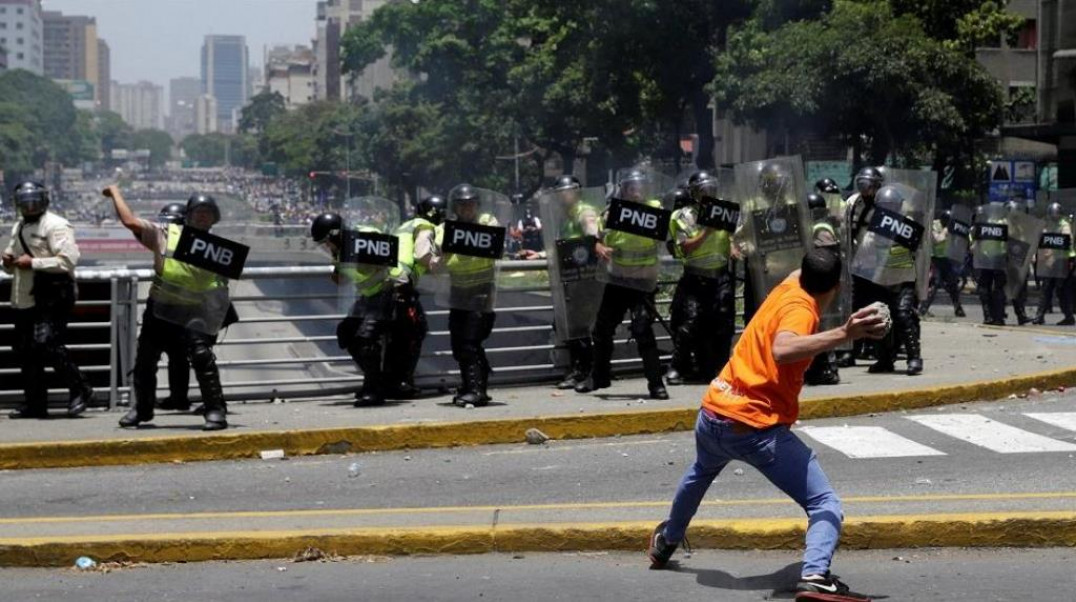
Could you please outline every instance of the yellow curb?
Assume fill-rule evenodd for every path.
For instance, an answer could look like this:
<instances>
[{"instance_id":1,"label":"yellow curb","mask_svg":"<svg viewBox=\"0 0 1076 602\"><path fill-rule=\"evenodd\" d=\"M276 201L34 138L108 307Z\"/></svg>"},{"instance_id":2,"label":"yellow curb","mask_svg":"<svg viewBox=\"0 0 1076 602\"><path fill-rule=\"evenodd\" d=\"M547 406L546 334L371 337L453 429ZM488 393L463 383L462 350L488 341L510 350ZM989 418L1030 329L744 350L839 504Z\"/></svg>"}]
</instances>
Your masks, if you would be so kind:
<instances>
[{"instance_id":1,"label":"yellow curb","mask_svg":"<svg viewBox=\"0 0 1076 602\"><path fill-rule=\"evenodd\" d=\"M89 556L100 562L128 561L154 563L289 558L310 547L338 555L476 554L498 552L565 552L611 550L643 551L654 523L629 522L619 523L539 524L487 527L449 527L195 533L8 539L0 540L0 566L70 566L78 556ZM843 549L872 549L918 547L1076 547L1076 512L1018 512L865 517L845 521L841 542ZM719 549L802 549L805 523L801 519L749 519L699 522L691 526L690 536L696 547Z\"/></svg>"},{"instance_id":2,"label":"yellow curb","mask_svg":"<svg viewBox=\"0 0 1076 602\"><path fill-rule=\"evenodd\" d=\"M282 449L290 456L349 453L512 443L525 442L525 430L536 427L554 439L578 439L684 431L693 429L698 406L688 408L458 422L281 431L227 432L221 434L131 439L32 442L0 445L0 469L26 469L202 461L253 458L265 449ZM1043 390L1076 385L1076 368L996 380L912 390L815 399L802 402L800 418L811 419L858 415L1002 398L1036 387Z\"/></svg>"}]
</instances>

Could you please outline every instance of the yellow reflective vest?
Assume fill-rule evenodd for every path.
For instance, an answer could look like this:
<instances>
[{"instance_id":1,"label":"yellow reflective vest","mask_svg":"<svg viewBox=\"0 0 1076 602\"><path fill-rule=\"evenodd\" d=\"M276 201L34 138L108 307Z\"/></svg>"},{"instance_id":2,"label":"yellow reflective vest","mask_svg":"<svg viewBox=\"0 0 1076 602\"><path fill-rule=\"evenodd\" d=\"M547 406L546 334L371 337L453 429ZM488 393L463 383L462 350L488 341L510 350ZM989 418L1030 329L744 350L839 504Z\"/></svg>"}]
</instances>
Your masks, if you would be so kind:
<instances>
[{"instance_id":1,"label":"yellow reflective vest","mask_svg":"<svg viewBox=\"0 0 1076 602\"><path fill-rule=\"evenodd\" d=\"M670 222L669 234L674 243L676 257L682 261L685 267L685 271L694 274L714 278L727 266L731 247L729 232L714 229L693 251L685 253L680 240L680 235L689 239L698 236L706 227L698 224L698 209L693 206L687 206L673 212Z\"/></svg>"},{"instance_id":2,"label":"yellow reflective vest","mask_svg":"<svg viewBox=\"0 0 1076 602\"><path fill-rule=\"evenodd\" d=\"M150 295L154 300L162 303L176 305L192 305L200 303L205 293L226 286L224 279L216 274L172 258L178 244L182 230L180 225L170 224L167 230L166 246L162 268L151 286Z\"/></svg>"},{"instance_id":3,"label":"yellow reflective vest","mask_svg":"<svg viewBox=\"0 0 1076 602\"><path fill-rule=\"evenodd\" d=\"M445 269L449 272L452 288L476 288L494 283L496 260L453 253L447 253L444 260ZM475 223L487 226L495 226L499 225L495 217L489 213L480 215ZM436 227L436 242L439 247L443 245L444 231L445 231L443 224Z\"/></svg>"}]
</instances>

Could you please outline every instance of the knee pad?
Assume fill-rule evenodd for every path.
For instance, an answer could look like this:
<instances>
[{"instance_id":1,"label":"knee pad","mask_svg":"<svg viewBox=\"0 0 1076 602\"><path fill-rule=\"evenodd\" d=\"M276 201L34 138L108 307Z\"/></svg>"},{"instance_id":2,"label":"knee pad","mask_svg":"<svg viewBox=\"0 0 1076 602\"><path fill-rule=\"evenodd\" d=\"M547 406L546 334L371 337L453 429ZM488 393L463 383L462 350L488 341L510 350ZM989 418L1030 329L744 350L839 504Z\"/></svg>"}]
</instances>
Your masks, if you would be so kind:
<instances>
[{"instance_id":1,"label":"knee pad","mask_svg":"<svg viewBox=\"0 0 1076 602\"><path fill-rule=\"evenodd\" d=\"M215 365L215 355L210 346L203 344L194 344L189 349L189 356L192 367L197 371L203 371L209 367Z\"/></svg>"}]
</instances>

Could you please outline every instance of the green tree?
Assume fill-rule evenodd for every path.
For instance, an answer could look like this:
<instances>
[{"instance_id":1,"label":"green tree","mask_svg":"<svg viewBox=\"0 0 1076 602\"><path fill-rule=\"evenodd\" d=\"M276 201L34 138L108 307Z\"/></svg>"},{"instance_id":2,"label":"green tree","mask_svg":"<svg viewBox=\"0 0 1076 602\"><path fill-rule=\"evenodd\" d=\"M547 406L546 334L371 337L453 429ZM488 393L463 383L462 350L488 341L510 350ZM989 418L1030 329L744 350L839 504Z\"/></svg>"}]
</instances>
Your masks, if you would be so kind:
<instances>
[{"instance_id":1,"label":"green tree","mask_svg":"<svg viewBox=\"0 0 1076 602\"><path fill-rule=\"evenodd\" d=\"M857 165L865 158L876 164L889 160L916 165L924 163L954 164L963 180L974 179L974 141L997 127L1001 112L1001 94L996 83L975 60L927 35L916 15L894 15L888 2L837 1L832 11L819 21L792 22L768 32L755 21L731 34L727 52L717 56L714 90L721 107L728 110L734 119L779 132L811 132L842 141L853 148ZM847 32L868 32L852 36Z\"/></svg>"},{"instance_id":2,"label":"green tree","mask_svg":"<svg viewBox=\"0 0 1076 602\"><path fill-rule=\"evenodd\" d=\"M1024 21L1023 17L1005 10L1008 0L889 0L894 12L899 15L910 14L916 16L922 25L926 34L936 40L942 41L950 48L972 56L976 47L985 46L996 46L1003 38L1010 44L1015 44L1018 32Z\"/></svg>"},{"instance_id":3,"label":"green tree","mask_svg":"<svg viewBox=\"0 0 1076 602\"><path fill-rule=\"evenodd\" d=\"M0 164L5 172L5 176L9 185L23 179L34 171L34 155L37 149L34 133L26 125L31 119L29 110L21 105L10 102L0 102Z\"/></svg>"},{"instance_id":4,"label":"green tree","mask_svg":"<svg viewBox=\"0 0 1076 602\"><path fill-rule=\"evenodd\" d=\"M203 167L219 167L225 164L227 149L227 136L219 133L209 134L192 134L188 136L180 143L180 147L190 160Z\"/></svg>"},{"instance_id":5,"label":"green tree","mask_svg":"<svg viewBox=\"0 0 1076 602\"><path fill-rule=\"evenodd\" d=\"M287 112L284 97L278 92L271 92L265 91L254 96L242 110L238 129L242 133L255 133L264 132L272 121Z\"/></svg>"},{"instance_id":6,"label":"green tree","mask_svg":"<svg viewBox=\"0 0 1076 602\"><path fill-rule=\"evenodd\" d=\"M113 149L132 149L133 129L122 118L119 114L109 111L101 111L96 114L95 123L95 128L101 142L102 152L108 157Z\"/></svg>"},{"instance_id":7,"label":"green tree","mask_svg":"<svg viewBox=\"0 0 1076 602\"><path fill-rule=\"evenodd\" d=\"M137 130L132 136L131 143L132 149L150 149L150 166L153 168L158 168L164 165L171 157L172 149L174 142L170 134L164 131L152 129Z\"/></svg>"},{"instance_id":8,"label":"green tree","mask_svg":"<svg viewBox=\"0 0 1076 602\"><path fill-rule=\"evenodd\" d=\"M13 70L0 74L0 103L10 103L26 109L20 115L19 124L32 135L34 148L30 160L34 167L42 166L46 161L56 161L73 164L79 160L80 141L70 134L76 128L77 116L73 101L67 92L47 78L41 77L24 70ZM0 128L13 127L14 123L7 120L15 114L9 111L0 123Z\"/></svg>"}]
</instances>

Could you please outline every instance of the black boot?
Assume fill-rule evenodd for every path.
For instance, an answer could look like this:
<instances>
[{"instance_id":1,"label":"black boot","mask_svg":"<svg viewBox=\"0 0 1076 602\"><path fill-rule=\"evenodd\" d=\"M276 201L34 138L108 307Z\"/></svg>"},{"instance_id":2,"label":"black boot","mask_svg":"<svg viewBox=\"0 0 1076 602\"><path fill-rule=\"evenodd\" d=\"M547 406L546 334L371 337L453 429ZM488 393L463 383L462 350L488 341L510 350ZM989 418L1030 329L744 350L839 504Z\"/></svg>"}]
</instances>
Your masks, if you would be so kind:
<instances>
[{"instance_id":1,"label":"black boot","mask_svg":"<svg viewBox=\"0 0 1076 602\"><path fill-rule=\"evenodd\" d=\"M7 415L11 419L45 419L49 417L46 404L40 403L25 403L20 405L14 410Z\"/></svg>"},{"instance_id":2,"label":"black boot","mask_svg":"<svg viewBox=\"0 0 1076 602\"><path fill-rule=\"evenodd\" d=\"M658 348L654 347L653 348L641 349L640 353L643 363L644 373L647 379L649 396L652 399L665 400L670 399L662 378L662 370Z\"/></svg>"},{"instance_id":3,"label":"black boot","mask_svg":"<svg viewBox=\"0 0 1076 602\"><path fill-rule=\"evenodd\" d=\"M956 317L962 318L966 317L966 313L959 300L954 302L954 313Z\"/></svg>"},{"instance_id":4,"label":"black boot","mask_svg":"<svg viewBox=\"0 0 1076 602\"><path fill-rule=\"evenodd\" d=\"M85 411L89 404L93 400L94 390L86 384L82 389L77 391L69 400L67 414L70 418L77 416Z\"/></svg>"},{"instance_id":5,"label":"black boot","mask_svg":"<svg viewBox=\"0 0 1076 602\"><path fill-rule=\"evenodd\" d=\"M169 396L157 404L158 409L168 411L189 412L192 404L189 398L182 398Z\"/></svg>"},{"instance_id":6,"label":"black boot","mask_svg":"<svg viewBox=\"0 0 1076 602\"><path fill-rule=\"evenodd\" d=\"M227 410L220 379L219 373L215 368L203 374L197 374L203 397L203 405L205 409L203 430L208 431L225 430L228 426L226 418Z\"/></svg>"},{"instance_id":7,"label":"black boot","mask_svg":"<svg viewBox=\"0 0 1076 602\"><path fill-rule=\"evenodd\" d=\"M146 391L147 384L139 382L136 372L134 395L134 405L119 421L120 427L136 427L145 422L151 422L154 418L154 412L153 403L155 391Z\"/></svg>"},{"instance_id":8,"label":"black boot","mask_svg":"<svg viewBox=\"0 0 1076 602\"><path fill-rule=\"evenodd\" d=\"M680 373L675 367L671 367L665 375L665 380L669 386L679 386L684 384L684 379Z\"/></svg>"},{"instance_id":9,"label":"black boot","mask_svg":"<svg viewBox=\"0 0 1076 602\"><path fill-rule=\"evenodd\" d=\"M381 363L381 347L378 341L360 340L355 342L349 351L363 374L363 385L356 395L355 407L368 407L382 405L385 401L382 390L383 377Z\"/></svg>"},{"instance_id":10,"label":"black boot","mask_svg":"<svg viewBox=\"0 0 1076 602\"><path fill-rule=\"evenodd\" d=\"M470 361L460 366L463 385L459 393L454 397L453 402L460 407L465 407L469 405L476 407L487 405L489 400L486 394L486 373L485 368L480 361Z\"/></svg>"},{"instance_id":11,"label":"black boot","mask_svg":"<svg viewBox=\"0 0 1076 602\"><path fill-rule=\"evenodd\" d=\"M576 385L575 389L576 393L587 393L606 388L612 385L610 376L612 353L612 341L607 344L594 340L593 345L593 362L589 376L582 382Z\"/></svg>"}]
</instances>

